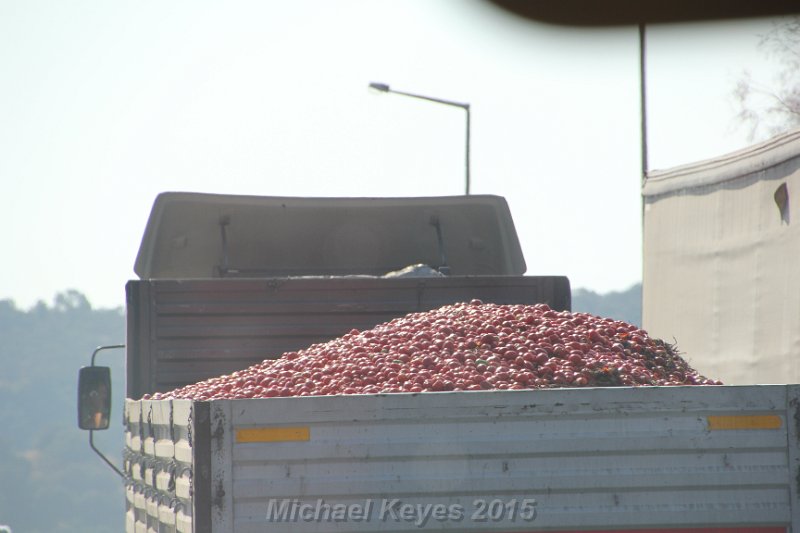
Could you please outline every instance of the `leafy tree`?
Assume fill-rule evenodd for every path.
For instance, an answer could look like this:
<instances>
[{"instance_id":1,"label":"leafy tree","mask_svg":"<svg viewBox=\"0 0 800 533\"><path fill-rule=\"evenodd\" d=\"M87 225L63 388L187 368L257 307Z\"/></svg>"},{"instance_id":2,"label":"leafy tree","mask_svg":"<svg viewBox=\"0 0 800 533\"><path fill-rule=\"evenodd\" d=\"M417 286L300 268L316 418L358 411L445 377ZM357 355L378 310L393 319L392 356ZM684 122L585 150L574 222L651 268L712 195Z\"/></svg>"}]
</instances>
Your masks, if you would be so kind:
<instances>
[{"instance_id":1,"label":"leafy tree","mask_svg":"<svg viewBox=\"0 0 800 533\"><path fill-rule=\"evenodd\" d=\"M80 292L71 289L56 295L54 302L55 309L60 312L81 311L91 311L91 306L86 297Z\"/></svg>"},{"instance_id":2,"label":"leafy tree","mask_svg":"<svg viewBox=\"0 0 800 533\"><path fill-rule=\"evenodd\" d=\"M737 117L740 122L749 127L750 140L759 139L778 134L791 128L800 126L800 17L789 17L774 23L768 32L760 36L759 49L778 63L779 68L772 82L768 84L755 80L749 71L744 71L734 90L734 97L738 105L739 111Z\"/></svg>"},{"instance_id":3,"label":"leafy tree","mask_svg":"<svg viewBox=\"0 0 800 533\"><path fill-rule=\"evenodd\" d=\"M15 531L81 533L122 530L124 521L124 497L122 481L89 449L87 433L77 429L76 412L76 391L78 368L88 364L92 350L98 345L119 343L124 337L124 316L121 309L93 309L82 293L72 290L56 295L52 305L41 302L28 311L19 310L11 300L0 300L0 421L0 524L9 524ZM113 417L111 430L96 434L95 443L119 463L123 440L120 415ZM112 354L97 363L111 366L114 381L112 409L121 414L124 391L123 361L121 355Z\"/></svg>"}]
</instances>

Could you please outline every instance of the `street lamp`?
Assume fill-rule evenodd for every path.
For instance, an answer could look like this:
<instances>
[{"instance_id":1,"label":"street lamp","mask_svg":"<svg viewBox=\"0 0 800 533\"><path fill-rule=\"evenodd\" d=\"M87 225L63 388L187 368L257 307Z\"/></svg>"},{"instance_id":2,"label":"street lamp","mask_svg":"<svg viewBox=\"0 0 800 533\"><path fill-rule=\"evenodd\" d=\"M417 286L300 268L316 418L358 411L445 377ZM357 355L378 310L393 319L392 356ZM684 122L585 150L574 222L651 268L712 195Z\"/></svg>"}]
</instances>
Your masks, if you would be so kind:
<instances>
[{"instance_id":1,"label":"street lamp","mask_svg":"<svg viewBox=\"0 0 800 533\"><path fill-rule=\"evenodd\" d=\"M392 90L388 84L374 82L370 82L369 88L382 92L391 93L429 101L450 106L458 107L465 110L466 114L466 133L465 156L465 194L470 195L470 104L432 97L402 91Z\"/></svg>"}]
</instances>

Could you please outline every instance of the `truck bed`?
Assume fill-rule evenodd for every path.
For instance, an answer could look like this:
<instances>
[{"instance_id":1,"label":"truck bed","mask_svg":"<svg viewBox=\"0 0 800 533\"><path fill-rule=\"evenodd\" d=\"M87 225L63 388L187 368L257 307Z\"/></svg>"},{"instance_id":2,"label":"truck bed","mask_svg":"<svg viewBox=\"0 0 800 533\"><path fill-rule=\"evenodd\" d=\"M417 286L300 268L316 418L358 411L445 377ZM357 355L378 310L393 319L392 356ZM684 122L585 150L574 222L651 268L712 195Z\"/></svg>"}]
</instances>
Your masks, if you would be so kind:
<instances>
[{"instance_id":1,"label":"truck bed","mask_svg":"<svg viewBox=\"0 0 800 533\"><path fill-rule=\"evenodd\" d=\"M127 398L140 398L145 394L165 391L244 368L284 353L338 337L355 328L363 330L394 318L476 298L500 304L522 304L545 303L557 310L570 310L571 296L569 280L562 276L460 276L413 278L387 278L362 276L238 279L172 280L134 280L127 283Z\"/></svg>"},{"instance_id":2,"label":"truck bed","mask_svg":"<svg viewBox=\"0 0 800 533\"><path fill-rule=\"evenodd\" d=\"M198 401L127 401L125 468L130 477L126 531L248 532L411 532L420 530L506 532L540 531L625 530L762 533L777 533L800 528L799 385L658 387L461 392Z\"/></svg>"}]
</instances>

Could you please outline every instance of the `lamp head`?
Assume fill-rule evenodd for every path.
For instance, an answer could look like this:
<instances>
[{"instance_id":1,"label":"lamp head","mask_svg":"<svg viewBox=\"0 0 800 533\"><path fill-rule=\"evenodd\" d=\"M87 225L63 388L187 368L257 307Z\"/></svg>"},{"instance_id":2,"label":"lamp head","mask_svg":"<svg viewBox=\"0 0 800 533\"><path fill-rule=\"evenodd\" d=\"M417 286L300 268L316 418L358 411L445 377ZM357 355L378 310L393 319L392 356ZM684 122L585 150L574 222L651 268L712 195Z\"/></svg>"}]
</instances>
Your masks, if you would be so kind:
<instances>
[{"instance_id":1,"label":"lamp head","mask_svg":"<svg viewBox=\"0 0 800 533\"><path fill-rule=\"evenodd\" d=\"M391 87L387 84L375 82L371 82L369 85L369 88L372 89L383 92L389 92L390 88Z\"/></svg>"}]
</instances>

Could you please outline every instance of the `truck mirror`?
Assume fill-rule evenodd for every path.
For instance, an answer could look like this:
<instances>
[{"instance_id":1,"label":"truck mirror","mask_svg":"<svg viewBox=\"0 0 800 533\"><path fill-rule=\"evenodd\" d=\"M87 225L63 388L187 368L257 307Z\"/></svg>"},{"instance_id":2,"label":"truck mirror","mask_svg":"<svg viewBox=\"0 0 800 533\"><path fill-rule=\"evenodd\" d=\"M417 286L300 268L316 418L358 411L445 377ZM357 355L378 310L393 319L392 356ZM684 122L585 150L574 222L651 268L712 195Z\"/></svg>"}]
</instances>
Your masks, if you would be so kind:
<instances>
[{"instance_id":1,"label":"truck mirror","mask_svg":"<svg viewBox=\"0 0 800 533\"><path fill-rule=\"evenodd\" d=\"M80 429L89 430L104 430L108 428L111 408L111 376L109 367L90 366L81 368L79 372L78 395L78 424Z\"/></svg>"}]
</instances>

